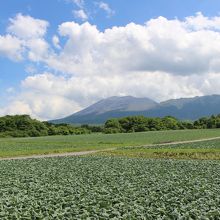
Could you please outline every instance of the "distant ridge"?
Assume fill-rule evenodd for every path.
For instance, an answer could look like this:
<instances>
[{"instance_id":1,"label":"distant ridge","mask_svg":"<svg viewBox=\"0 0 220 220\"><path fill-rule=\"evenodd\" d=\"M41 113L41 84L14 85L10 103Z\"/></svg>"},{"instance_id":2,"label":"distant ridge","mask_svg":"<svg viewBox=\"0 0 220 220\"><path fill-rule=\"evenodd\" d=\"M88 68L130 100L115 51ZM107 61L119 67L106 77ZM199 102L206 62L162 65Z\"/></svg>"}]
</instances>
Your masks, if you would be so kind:
<instances>
[{"instance_id":1,"label":"distant ridge","mask_svg":"<svg viewBox=\"0 0 220 220\"><path fill-rule=\"evenodd\" d=\"M158 103L148 98L138 98L130 96L125 96L121 97L115 96L103 99L79 112L73 114L69 116L64 118L50 121L53 123L61 123L94 124L101 124L110 118L114 118L123 117L131 115L143 115L147 117L162 117L170 115L182 120L195 120L202 117L209 116L213 114L220 114L220 95L210 95L208 96L199 96L191 98L187 98L173 99Z\"/></svg>"}]
</instances>

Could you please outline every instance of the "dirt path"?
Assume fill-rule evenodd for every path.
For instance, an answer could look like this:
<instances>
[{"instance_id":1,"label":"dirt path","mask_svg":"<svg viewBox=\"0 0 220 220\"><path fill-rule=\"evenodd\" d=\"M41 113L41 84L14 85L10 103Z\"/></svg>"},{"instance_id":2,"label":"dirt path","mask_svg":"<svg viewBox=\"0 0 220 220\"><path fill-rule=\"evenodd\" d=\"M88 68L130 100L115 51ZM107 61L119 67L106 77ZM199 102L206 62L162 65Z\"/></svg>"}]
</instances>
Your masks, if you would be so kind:
<instances>
[{"instance_id":1,"label":"dirt path","mask_svg":"<svg viewBox=\"0 0 220 220\"><path fill-rule=\"evenodd\" d=\"M96 150L77 152L58 153L56 153L40 155L20 156L16 157L0 158L0 161L5 160L15 160L30 159L45 158L58 157L75 156L79 156L91 154L103 151L110 150L114 150L117 148L109 148L111 149ZM145 145L140 145L143 147L161 146L168 145L172 145L188 143L193 143L205 141L215 140L220 139L220 137L215 137L213 138L207 138L195 140L183 141L179 141L166 143L162 143ZM131 146L129 147L133 147L135 146ZM137 147L139 147L138 145Z\"/></svg>"},{"instance_id":2,"label":"dirt path","mask_svg":"<svg viewBox=\"0 0 220 220\"><path fill-rule=\"evenodd\" d=\"M172 145L180 144L189 143L193 143L207 141L216 140L220 139L220 137L215 137L211 138L207 138L194 140L184 141L168 142L153 144L146 145L142 145L142 146L146 147L150 146L149 147L153 146L157 146Z\"/></svg>"},{"instance_id":3,"label":"dirt path","mask_svg":"<svg viewBox=\"0 0 220 220\"><path fill-rule=\"evenodd\" d=\"M74 156L78 156L90 154L95 153L101 151L99 150L92 150L94 151L90 151L74 152L60 153L56 153L40 155L36 155L24 156L12 157L4 158L0 158L0 162L2 160L16 160L29 159L46 158L57 157Z\"/></svg>"}]
</instances>

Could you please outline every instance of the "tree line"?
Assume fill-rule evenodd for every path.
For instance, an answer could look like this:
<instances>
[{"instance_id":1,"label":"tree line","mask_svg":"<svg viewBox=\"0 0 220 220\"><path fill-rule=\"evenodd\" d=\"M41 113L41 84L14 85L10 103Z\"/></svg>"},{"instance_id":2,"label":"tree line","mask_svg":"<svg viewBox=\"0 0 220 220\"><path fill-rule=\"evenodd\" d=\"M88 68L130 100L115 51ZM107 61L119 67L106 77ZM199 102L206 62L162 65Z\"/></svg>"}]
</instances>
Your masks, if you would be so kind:
<instances>
[{"instance_id":1,"label":"tree line","mask_svg":"<svg viewBox=\"0 0 220 220\"><path fill-rule=\"evenodd\" d=\"M107 120L103 127L102 125L98 126L86 125L76 126L68 124L54 124L47 122L42 122L32 118L28 115L21 115L9 116L0 117L0 137L33 137L53 135L74 135L96 133L94 132L103 133L118 133L141 132L150 131L169 130L192 129L205 129L220 128L220 113L219 115L208 117L203 117L193 122L191 121L182 121L175 118L171 116L167 116L162 118L150 118L142 116L132 116L121 118L115 118Z\"/></svg>"},{"instance_id":2,"label":"tree line","mask_svg":"<svg viewBox=\"0 0 220 220\"><path fill-rule=\"evenodd\" d=\"M71 135L88 134L94 132L103 132L101 131L99 126L88 126L90 125L75 126L68 124L54 124L47 122L42 122L35 119L33 119L28 115L18 115L12 116L6 115L8 116L0 117L0 137L35 137L53 135Z\"/></svg>"},{"instance_id":3,"label":"tree line","mask_svg":"<svg viewBox=\"0 0 220 220\"><path fill-rule=\"evenodd\" d=\"M150 131L169 130L194 129L203 129L220 128L220 114L216 116L212 115L211 117L203 117L193 122L191 121L181 121L172 116L168 116L161 118L150 118L142 116L132 116L121 118L116 118L107 120L104 127L104 132L107 133L119 133L140 132Z\"/></svg>"}]
</instances>

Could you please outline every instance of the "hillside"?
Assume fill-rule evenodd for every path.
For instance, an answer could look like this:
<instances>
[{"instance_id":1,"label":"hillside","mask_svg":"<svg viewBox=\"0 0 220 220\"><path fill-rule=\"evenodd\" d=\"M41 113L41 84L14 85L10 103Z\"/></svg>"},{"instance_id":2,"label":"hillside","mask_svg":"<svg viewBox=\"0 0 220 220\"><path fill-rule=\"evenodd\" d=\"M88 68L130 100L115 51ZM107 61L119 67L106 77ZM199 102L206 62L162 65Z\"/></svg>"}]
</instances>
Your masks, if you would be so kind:
<instances>
[{"instance_id":1,"label":"hillside","mask_svg":"<svg viewBox=\"0 0 220 220\"><path fill-rule=\"evenodd\" d=\"M158 103L150 99L146 98L137 98L129 96L121 97L112 97L105 99L101 100L98 102L81 111L64 118L56 120L50 122L57 123L67 123L90 124L101 124L110 118L116 118L135 115L142 115L148 117L163 117L169 115L173 116L181 120L195 120L202 117L220 113L220 95L211 95L209 96L205 96L189 98L184 98L168 100L164 102Z\"/></svg>"}]
</instances>

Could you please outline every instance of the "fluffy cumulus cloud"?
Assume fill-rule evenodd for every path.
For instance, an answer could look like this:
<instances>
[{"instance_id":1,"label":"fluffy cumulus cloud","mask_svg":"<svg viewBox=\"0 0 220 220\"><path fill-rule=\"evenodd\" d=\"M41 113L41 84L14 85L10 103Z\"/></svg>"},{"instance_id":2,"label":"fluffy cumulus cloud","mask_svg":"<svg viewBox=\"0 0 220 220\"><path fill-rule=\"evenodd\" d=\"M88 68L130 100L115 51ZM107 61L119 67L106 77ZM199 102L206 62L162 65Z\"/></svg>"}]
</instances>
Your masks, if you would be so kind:
<instances>
[{"instance_id":1,"label":"fluffy cumulus cloud","mask_svg":"<svg viewBox=\"0 0 220 220\"><path fill-rule=\"evenodd\" d=\"M102 76L105 72L113 74L128 74L134 71L146 71L150 72L159 71L165 72L176 75L189 75L206 73L210 71L219 72L220 35L217 31L210 29L195 30L191 28L192 16L189 26L187 20L182 22L178 20L168 20L164 17L160 17L149 21L144 25L139 25L131 23L124 27L114 27L103 32L99 31L96 26L86 23L80 25L74 22L65 22L59 26L59 32L62 37L69 37L61 53L51 56L47 61L49 65L61 71L68 72L71 74L97 74L101 72Z\"/></svg>"},{"instance_id":2,"label":"fluffy cumulus cloud","mask_svg":"<svg viewBox=\"0 0 220 220\"><path fill-rule=\"evenodd\" d=\"M195 15L197 16L191 16L186 18L186 25L191 27L192 28L196 30L209 29L220 30L220 17L211 17L213 18L206 17L200 12L199 12Z\"/></svg>"},{"instance_id":3,"label":"fluffy cumulus cloud","mask_svg":"<svg viewBox=\"0 0 220 220\"><path fill-rule=\"evenodd\" d=\"M48 54L49 45L44 38L47 32L47 29L49 25L48 21L32 18L34 17L26 16L21 14L17 14L14 18L9 19L9 25L7 29L7 35L3 36L0 35L0 55L4 55L14 60L20 60L24 58L27 58L32 61L40 61L45 58Z\"/></svg>"},{"instance_id":4,"label":"fluffy cumulus cloud","mask_svg":"<svg viewBox=\"0 0 220 220\"><path fill-rule=\"evenodd\" d=\"M18 61L22 59L23 48L22 41L18 39L17 38L10 35L2 36L0 34L0 56L4 56L16 61Z\"/></svg>"},{"instance_id":5,"label":"fluffy cumulus cloud","mask_svg":"<svg viewBox=\"0 0 220 220\"><path fill-rule=\"evenodd\" d=\"M44 74L39 74L32 76L27 77L26 79L22 81L21 86L21 91L17 97L11 98L11 104L1 109L0 114L29 114L36 118L42 119L43 120L50 119L54 118L58 116L65 116L67 112L69 115L74 111L79 110L80 108L79 104L68 96L68 86L69 88L68 82L65 78L61 77L57 77L52 74L48 73L42 73Z\"/></svg>"},{"instance_id":6,"label":"fluffy cumulus cloud","mask_svg":"<svg viewBox=\"0 0 220 220\"><path fill-rule=\"evenodd\" d=\"M27 103L19 100L15 101L12 101L9 105L5 107L0 110L0 113L3 115L8 114L6 115L22 114L28 114L33 116L37 118L37 116L33 114L33 111Z\"/></svg>"},{"instance_id":7,"label":"fluffy cumulus cloud","mask_svg":"<svg viewBox=\"0 0 220 220\"><path fill-rule=\"evenodd\" d=\"M39 38L45 35L49 24L47 21L36 19L30 16L25 16L19 13L15 18L11 18L10 20L10 24L7 29L8 32L20 38L26 39L33 38Z\"/></svg>"},{"instance_id":8,"label":"fluffy cumulus cloud","mask_svg":"<svg viewBox=\"0 0 220 220\"><path fill-rule=\"evenodd\" d=\"M1 110L1 115L5 110L13 113L24 111L36 117L46 119L61 117L72 113L100 99L114 95L131 95L141 97L148 97L158 101L162 101L170 98L189 97L216 93L220 93L220 17L205 17L200 13L182 20L175 19L171 20L161 17L147 21L144 25L131 23L121 27L114 27L101 31L95 26L87 22L80 24L72 21L60 24L51 44L44 39L48 28L48 22L25 16L19 14L11 20L8 30L8 35L0 37L0 54L16 60L20 59L19 53L25 54L24 59L39 63L46 67L51 72L35 73L22 81L20 93L14 97L8 107ZM25 30L18 23L23 19L35 28L25 34ZM16 46L8 47L2 43L7 38L18 41ZM16 104L16 108L9 107ZM62 47L59 43L62 38Z\"/></svg>"}]
</instances>

